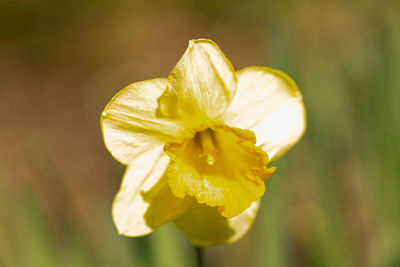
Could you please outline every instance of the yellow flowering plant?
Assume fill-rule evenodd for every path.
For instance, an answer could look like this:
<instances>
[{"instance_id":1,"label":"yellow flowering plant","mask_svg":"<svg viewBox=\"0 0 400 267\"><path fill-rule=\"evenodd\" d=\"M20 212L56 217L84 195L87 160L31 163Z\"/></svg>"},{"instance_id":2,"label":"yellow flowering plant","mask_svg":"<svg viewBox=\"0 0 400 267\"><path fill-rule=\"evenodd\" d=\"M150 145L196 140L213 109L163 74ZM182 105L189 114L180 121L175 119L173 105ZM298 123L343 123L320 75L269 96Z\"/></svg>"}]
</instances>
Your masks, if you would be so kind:
<instances>
[{"instance_id":1,"label":"yellow flowering plant","mask_svg":"<svg viewBox=\"0 0 400 267\"><path fill-rule=\"evenodd\" d=\"M112 210L113 218L119 233L128 236L142 236L150 233L166 222L171 221L197 246L205 246L234 242L243 236L252 225L265 189L264 181L274 173L275 167L267 168L267 164L281 156L301 138L306 126L305 109L301 95L295 83L285 73L266 67L248 67L235 72L231 63L213 41L204 39L190 41L187 50L167 78L159 78L130 84L118 93L107 105L101 116L102 131L106 147L119 162L127 166L120 189L115 198Z\"/></svg>"}]
</instances>

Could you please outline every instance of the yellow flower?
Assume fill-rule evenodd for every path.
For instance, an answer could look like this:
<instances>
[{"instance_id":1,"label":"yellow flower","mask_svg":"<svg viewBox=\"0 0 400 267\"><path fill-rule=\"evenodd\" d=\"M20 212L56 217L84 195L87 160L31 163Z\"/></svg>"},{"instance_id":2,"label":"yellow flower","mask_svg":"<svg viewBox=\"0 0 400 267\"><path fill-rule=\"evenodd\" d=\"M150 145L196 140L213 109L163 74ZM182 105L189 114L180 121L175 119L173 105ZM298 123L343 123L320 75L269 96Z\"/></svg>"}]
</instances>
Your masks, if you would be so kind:
<instances>
[{"instance_id":1,"label":"yellow flower","mask_svg":"<svg viewBox=\"0 0 400 267\"><path fill-rule=\"evenodd\" d=\"M120 234L128 236L140 236L148 234L164 223L172 220L195 245L203 246L234 242L245 234L254 220L259 206L259 201L265 190L264 181L275 171L275 167L267 168L266 164L279 157L300 139L305 129L305 109L300 92L294 82L282 72L264 67L248 67L235 72L230 62L215 43L209 39L191 40L187 49L168 77L134 83L121 90L109 103L102 114L101 121L105 144L113 156L121 163L127 166L121 187L115 198L112 211L115 224Z\"/></svg>"}]
</instances>

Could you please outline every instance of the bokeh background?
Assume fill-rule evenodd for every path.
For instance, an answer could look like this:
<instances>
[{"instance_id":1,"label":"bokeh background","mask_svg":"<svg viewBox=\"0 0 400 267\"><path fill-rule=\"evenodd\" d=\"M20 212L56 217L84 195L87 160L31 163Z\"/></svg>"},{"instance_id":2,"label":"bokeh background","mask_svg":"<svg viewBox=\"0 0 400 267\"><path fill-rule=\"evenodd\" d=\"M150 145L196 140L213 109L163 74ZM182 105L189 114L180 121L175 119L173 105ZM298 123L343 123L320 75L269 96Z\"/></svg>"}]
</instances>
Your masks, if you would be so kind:
<instances>
[{"instance_id":1,"label":"bokeh background","mask_svg":"<svg viewBox=\"0 0 400 267\"><path fill-rule=\"evenodd\" d=\"M236 69L251 65L265 65L282 70L294 78L303 94L308 114L308 129L302 141L275 164L279 170L266 182L267 188L258 217L249 233L238 243L207 248L205 252L206 266L372 266L383 267L400 266L400 9L397 1L373 0L334 1L192 0L153 1L101 0L0 0L0 267L107 266L195 266L195 252L182 234L171 225L163 226L150 236L134 239L118 236L111 218L111 204L124 170L107 152L102 142L99 119L102 110L113 95L129 83L156 77L166 77L183 53L190 39L209 38L218 43Z\"/></svg>"}]
</instances>

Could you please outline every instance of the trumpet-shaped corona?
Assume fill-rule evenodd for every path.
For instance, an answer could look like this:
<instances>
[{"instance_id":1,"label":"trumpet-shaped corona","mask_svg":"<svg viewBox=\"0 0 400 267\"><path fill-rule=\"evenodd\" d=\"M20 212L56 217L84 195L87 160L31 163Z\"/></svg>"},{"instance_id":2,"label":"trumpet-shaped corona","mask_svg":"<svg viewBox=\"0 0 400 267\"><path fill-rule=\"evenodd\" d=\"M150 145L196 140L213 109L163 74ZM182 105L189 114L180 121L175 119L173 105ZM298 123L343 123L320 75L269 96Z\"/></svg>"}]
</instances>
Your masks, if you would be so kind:
<instances>
[{"instance_id":1,"label":"trumpet-shaped corona","mask_svg":"<svg viewBox=\"0 0 400 267\"><path fill-rule=\"evenodd\" d=\"M250 131L224 126L216 126L197 132L195 136L179 143L168 143L164 146L164 150L172 160L167 172L169 185L174 195L182 199L186 195L193 196L199 204L205 204L211 207L217 207L221 215L227 217L233 217L239 215L264 194L265 188L264 181L274 172L275 168L266 168L268 161L268 155L255 145L256 141L254 134Z\"/></svg>"},{"instance_id":2,"label":"trumpet-shaped corona","mask_svg":"<svg viewBox=\"0 0 400 267\"><path fill-rule=\"evenodd\" d=\"M195 245L203 246L234 242L244 235L250 227L257 213L259 202L265 191L264 181L274 173L276 167L266 167L270 162L278 158L300 139L305 129L305 110L301 95L294 82L286 75L279 71L264 67L249 67L235 72L231 64L214 42L204 39L190 41L188 48L168 77L135 83L126 87L113 98L102 113L101 122L105 144L113 156L128 167L113 205L113 217L119 233L128 236L141 236L150 233L166 222L173 221Z\"/></svg>"}]
</instances>

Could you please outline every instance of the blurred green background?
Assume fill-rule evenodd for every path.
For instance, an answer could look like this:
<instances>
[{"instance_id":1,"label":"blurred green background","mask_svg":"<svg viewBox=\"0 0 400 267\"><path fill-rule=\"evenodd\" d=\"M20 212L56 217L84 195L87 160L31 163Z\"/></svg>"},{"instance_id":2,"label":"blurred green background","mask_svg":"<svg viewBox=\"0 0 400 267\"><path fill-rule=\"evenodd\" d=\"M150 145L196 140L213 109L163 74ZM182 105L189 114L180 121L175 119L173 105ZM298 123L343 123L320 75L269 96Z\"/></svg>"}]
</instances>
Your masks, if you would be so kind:
<instances>
[{"instance_id":1,"label":"blurred green background","mask_svg":"<svg viewBox=\"0 0 400 267\"><path fill-rule=\"evenodd\" d=\"M251 65L264 65L282 70L294 78L303 94L308 114L308 129L302 141L276 163L278 171L267 183L267 191L254 226L244 238L235 244L210 247L205 250L205 266L333 266L400 266L400 10L398 2L374 0L335 1L191 0L155 1L99 0L0 0L0 266L11 267L84 266L194 266L194 250L179 231L172 225L163 226L150 236L134 239L118 236L111 218L111 202L118 189L124 169L107 152L102 141L99 124L100 113L112 96L129 83L156 77L166 77L183 53L190 39L209 38L218 43L236 69Z\"/></svg>"}]
</instances>

